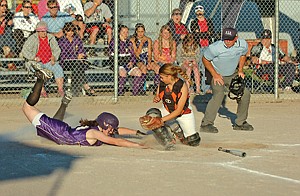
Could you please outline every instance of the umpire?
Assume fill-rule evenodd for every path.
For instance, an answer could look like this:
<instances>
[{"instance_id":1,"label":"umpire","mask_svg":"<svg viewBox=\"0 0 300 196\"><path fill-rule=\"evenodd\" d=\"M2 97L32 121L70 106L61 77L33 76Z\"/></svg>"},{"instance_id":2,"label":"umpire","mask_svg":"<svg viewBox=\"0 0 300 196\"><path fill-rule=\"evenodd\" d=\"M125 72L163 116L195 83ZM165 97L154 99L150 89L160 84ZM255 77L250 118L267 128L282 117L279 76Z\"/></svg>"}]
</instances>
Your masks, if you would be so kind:
<instances>
[{"instance_id":1,"label":"umpire","mask_svg":"<svg viewBox=\"0 0 300 196\"><path fill-rule=\"evenodd\" d=\"M202 59L203 63L212 76L211 86L213 93L212 99L209 102L206 109L204 117L201 124L200 131L203 132L217 133L218 130L213 124L224 97L225 87L229 86L231 81L237 74L243 78L245 77L243 70L243 67L246 60L246 55L248 48L247 42L243 39L239 39L237 34L237 30L233 28L224 28L222 34L222 40L216 42L210 45L204 53L204 55ZM233 130L240 130L251 131L255 128L246 121L248 115L248 111L250 100L250 94L249 90L245 88L244 93L241 99L237 101L238 105L237 112L237 117L233 126ZM238 65L238 73L235 72Z\"/></svg>"}]
</instances>

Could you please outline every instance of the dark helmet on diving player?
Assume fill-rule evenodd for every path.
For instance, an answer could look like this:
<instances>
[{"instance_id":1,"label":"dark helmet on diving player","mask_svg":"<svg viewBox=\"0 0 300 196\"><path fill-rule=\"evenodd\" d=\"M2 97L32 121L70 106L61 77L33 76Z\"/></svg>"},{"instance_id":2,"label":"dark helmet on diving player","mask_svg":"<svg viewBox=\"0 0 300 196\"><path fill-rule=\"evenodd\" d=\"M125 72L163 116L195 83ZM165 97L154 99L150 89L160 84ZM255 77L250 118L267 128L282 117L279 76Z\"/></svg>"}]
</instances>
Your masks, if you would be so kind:
<instances>
[{"instance_id":1,"label":"dark helmet on diving player","mask_svg":"<svg viewBox=\"0 0 300 196\"><path fill-rule=\"evenodd\" d=\"M117 117L116 116L112 114L107 112L104 112L100 114L96 119L96 121L101 128L105 130L109 128L110 125L114 130L117 130L119 125L119 121Z\"/></svg>"}]
</instances>

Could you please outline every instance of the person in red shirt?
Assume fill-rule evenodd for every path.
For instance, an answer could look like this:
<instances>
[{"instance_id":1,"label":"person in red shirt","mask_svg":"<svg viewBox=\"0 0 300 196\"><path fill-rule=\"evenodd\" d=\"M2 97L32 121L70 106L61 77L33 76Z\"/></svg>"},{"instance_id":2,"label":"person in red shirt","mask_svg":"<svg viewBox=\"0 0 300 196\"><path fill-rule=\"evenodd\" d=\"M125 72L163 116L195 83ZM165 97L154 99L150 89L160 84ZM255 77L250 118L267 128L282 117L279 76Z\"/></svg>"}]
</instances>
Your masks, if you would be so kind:
<instances>
[{"instance_id":1,"label":"person in red shirt","mask_svg":"<svg viewBox=\"0 0 300 196\"><path fill-rule=\"evenodd\" d=\"M196 19L192 19L189 25L189 30L194 36L196 43L198 43L201 49L200 54L201 54L200 59L202 59L203 54L206 47L207 47L212 43L214 42L215 33L214 32L214 28L212 20L205 18L204 13L205 13L204 8L203 6L199 5L195 7L195 9ZM210 73L205 67L202 62L203 61L200 61L199 66L204 77L202 77L201 87L203 92L208 93L212 93L212 92L209 85L212 77Z\"/></svg>"},{"instance_id":2,"label":"person in red shirt","mask_svg":"<svg viewBox=\"0 0 300 196\"><path fill-rule=\"evenodd\" d=\"M37 4L33 4L32 1L33 0L28 0L30 1L32 5L31 4L32 8L32 13L35 13L33 14L38 15L38 8ZM22 4L19 4L16 8L16 12L17 12L21 11L22 7Z\"/></svg>"},{"instance_id":3,"label":"person in red shirt","mask_svg":"<svg viewBox=\"0 0 300 196\"><path fill-rule=\"evenodd\" d=\"M46 22L40 21L36 27L36 33L35 33L28 37L22 49L22 53L23 57L34 64L38 64L41 68L50 70L53 74L58 88L58 96L63 97L64 95L63 84L64 80L63 79L64 75L62 67L59 65L58 61L60 54L61 50L57 42L55 37L51 34L47 33L48 27ZM48 97L46 92L43 88L41 95L43 97Z\"/></svg>"},{"instance_id":4,"label":"person in red shirt","mask_svg":"<svg viewBox=\"0 0 300 196\"><path fill-rule=\"evenodd\" d=\"M167 24L170 28L173 39L176 41L176 45L178 46L182 41L184 38L188 33L186 26L182 23L181 22L182 17L182 13L180 9L179 8L175 8L172 12L171 18L169 22Z\"/></svg>"}]
</instances>

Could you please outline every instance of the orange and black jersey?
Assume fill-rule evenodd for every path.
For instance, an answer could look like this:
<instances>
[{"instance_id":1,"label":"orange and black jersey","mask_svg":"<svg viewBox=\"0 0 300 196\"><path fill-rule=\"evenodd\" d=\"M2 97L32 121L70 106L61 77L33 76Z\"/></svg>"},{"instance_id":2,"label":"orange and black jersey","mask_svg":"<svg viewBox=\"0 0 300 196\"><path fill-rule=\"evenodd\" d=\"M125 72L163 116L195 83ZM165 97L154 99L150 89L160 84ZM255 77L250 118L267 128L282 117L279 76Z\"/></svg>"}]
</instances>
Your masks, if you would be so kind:
<instances>
[{"instance_id":1,"label":"orange and black jersey","mask_svg":"<svg viewBox=\"0 0 300 196\"><path fill-rule=\"evenodd\" d=\"M160 81L159 88L159 96L163 103L167 111L171 113L172 112L177 109L179 100L182 95L181 89L184 83L185 82L181 79L180 79L176 82L175 82L171 92L170 90L165 83L161 82ZM181 115L191 113L191 110L188 108L189 104L189 96L188 99L187 99L182 112L181 111Z\"/></svg>"}]
</instances>

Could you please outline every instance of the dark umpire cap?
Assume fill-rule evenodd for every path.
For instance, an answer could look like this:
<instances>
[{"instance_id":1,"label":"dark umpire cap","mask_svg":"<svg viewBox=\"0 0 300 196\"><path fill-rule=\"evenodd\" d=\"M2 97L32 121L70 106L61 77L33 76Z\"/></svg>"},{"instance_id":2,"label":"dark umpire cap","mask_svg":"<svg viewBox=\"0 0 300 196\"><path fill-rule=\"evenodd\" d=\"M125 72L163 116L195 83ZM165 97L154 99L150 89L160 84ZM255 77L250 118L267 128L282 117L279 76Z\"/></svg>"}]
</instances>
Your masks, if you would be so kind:
<instances>
[{"instance_id":1,"label":"dark umpire cap","mask_svg":"<svg viewBox=\"0 0 300 196\"><path fill-rule=\"evenodd\" d=\"M271 39L272 38L272 34L271 30L267 29L264 29L261 36L262 39Z\"/></svg>"},{"instance_id":2,"label":"dark umpire cap","mask_svg":"<svg viewBox=\"0 0 300 196\"><path fill-rule=\"evenodd\" d=\"M222 39L225 40L231 40L235 39L235 38L237 35L237 30L234 28L224 28L222 34Z\"/></svg>"}]
</instances>

